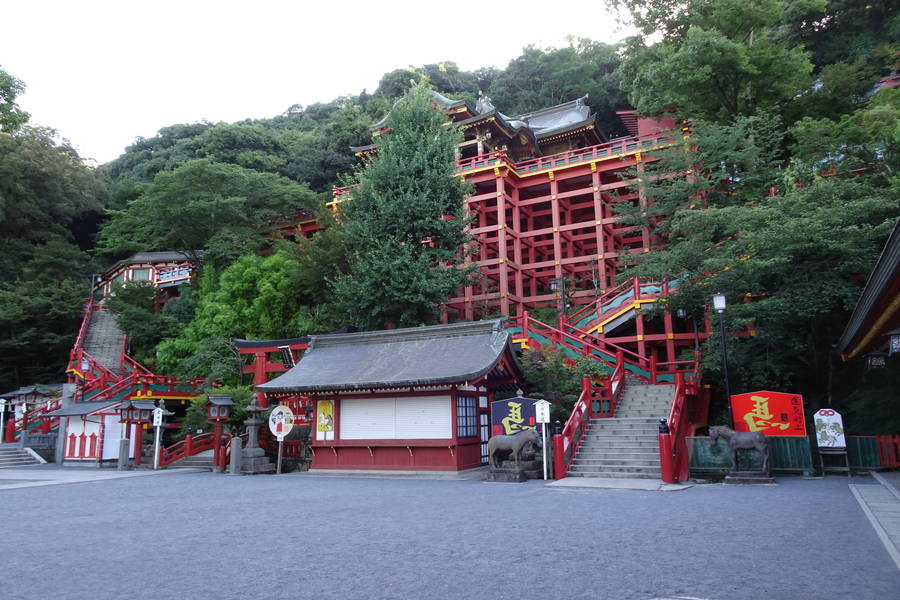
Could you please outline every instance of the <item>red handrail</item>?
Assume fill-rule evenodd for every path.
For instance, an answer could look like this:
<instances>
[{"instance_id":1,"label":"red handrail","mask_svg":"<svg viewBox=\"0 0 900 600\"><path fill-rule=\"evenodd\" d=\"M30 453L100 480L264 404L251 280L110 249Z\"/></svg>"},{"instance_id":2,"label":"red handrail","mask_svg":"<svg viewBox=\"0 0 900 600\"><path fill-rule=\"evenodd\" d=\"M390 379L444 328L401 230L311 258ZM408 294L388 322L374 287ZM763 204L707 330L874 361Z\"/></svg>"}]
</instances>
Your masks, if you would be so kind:
<instances>
[{"instance_id":1,"label":"red handrail","mask_svg":"<svg viewBox=\"0 0 900 600\"><path fill-rule=\"evenodd\" d=\"M571 150L547 156L522 161L512 165L518 173L563 167L582 162L590 162L611 157L620 154L627 154L640 152L673 144L675 132L661 132L653 135L629 137L593 146Z\"/></svg>"},{"instance_id":2,"label":"red handrail","mask_svg":"<svg viewBox=\"0 0 900 600\"><path fill-rule=\"evenodd\" d=\"M84 315L74 346L76 348L82 348L84 337L89 324L92 312L94 309L94 300L92 295L88 300L85 308Z\"/></svg>"},{"instance_id":3,"label":"red handrail","mask_svg":"<svg viewBox=\"0 0 900 600\"><path fill-rule=\"evenodd\" d=\"M589 334L577 328L570 327L574 334L566 332L537 320L530 316L526 310L521 316L515 317L514 321L521 327L525 335L532 330L550 340L553 345L561 345L581 354L588 356L611 367L615 368L616 360L608 360L593 354L589 351L594 350L615 357L621 352L624 362L647 372L648 376L633 374L639 378L647 381L651 372L650 361L628 349Z\"/></svg>"},{"instance_id":4,"label":"red handrail","mask_svg":"<svg viewBox=\"0 0 900 600\"><path fill-rule=\"evenodd\" d=\"M876 435L876 443L880 462L882 467L900 467L900 435Z\"/></svg>"},{"instance_id":5,"label":"red handrail","mask_svg":"<svg viewBox=\"0 0 900 600\"><path fill-rule=\"evenodd\" d=\"M160 449L159 466L164 467L180 459L196 455L204 451L214 449L216 440L216 436L215 432L208 432L196 436L186 435L184 440ZM218 435L220 444L227 447L227 442L231 440L231 435L222 433Z\"/></svg>"},{"instance_id":6,"label":"red handrail","mask_svg":"<svg viewBox=\"0 0 900 600\"><path fill-rule=\"evenodd\" d=\"M564 478L575 457L592 416L592 405L593 395L589 378L583 378L581 395L575 405L572 412L561 433L553 435L553 452L554 478L558 480Z\"/></svg>"},{"instance_id":7,"label":"red handrail","mask_svg":"<svg viewBox=\"0 0 900 600\"><path fill-rule=\"evenodd\" d=\"M662 422L659 437L659 445L662 480L668 483L675 483L686 480L689 474L689 456L685 438L693 434L693 428L687 408L687 395L696 393L696 385L699 380L697 370L700 366L696 366L689 383L685 381L685 374L681 372L675 373L675 383L672 406L664 428Z\"/></svg>"}]
</instances>

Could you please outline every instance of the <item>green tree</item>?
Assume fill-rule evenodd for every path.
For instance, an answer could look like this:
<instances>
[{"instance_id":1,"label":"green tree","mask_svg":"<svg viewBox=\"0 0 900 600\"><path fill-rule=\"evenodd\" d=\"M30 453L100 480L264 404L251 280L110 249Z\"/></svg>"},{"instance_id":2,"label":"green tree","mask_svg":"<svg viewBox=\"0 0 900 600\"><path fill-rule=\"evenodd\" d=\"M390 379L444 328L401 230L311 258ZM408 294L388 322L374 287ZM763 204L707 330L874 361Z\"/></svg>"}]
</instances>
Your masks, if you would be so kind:
<instances>
[{"instance_id":1,"label":"green tree","mask_svg":"<svg viewBox=\"0 0 900 600\"><path fill-rule=\"evenodd\" d=\"M274 339L294 337L325 331L333 327L327 309L311 302L305 286L309 285L308 273L292 253L282 250L267 256L252 254L244 255L218 275L214 269L206 269L201 281L194 319L179 332L177 337L163 341L158 347L160 363L165 371L199 377L232 378L239 369L234 369L234 352L229 341L235 338L258 339Z\"/></svg>"},{"instance_id":2,"label":"green tree","mask_svg":"<svg viewBox=\"0 0 900 600\"><path fill-rule=\"evenodd\" d=\"M315 196L307 187L285 178L207 159L192 160L173 170L158 173L151 184L122 210L112 211L110 220L100 232L98 252L121 255L140 250L176 250L197 258L197 250L206 250L206 261L218 266L226 265L242 254L260 249L266 242L265 236L277 221L300 210L311 210L316 203Z\"/></svg>"},{"instance_id":3,"label":"green tree","mask_svg":"<svg viewBox=\"0 0 900 600\"><path fill-rule=\"evenodd\" d=\"M240 432L243 428L243 421L247 419L246 407L251 403L253 395L252 386L230 385L208 389L208 393L230 395L234 403L231 417L225 426L232 432ZM195 435L199 432L209 432L213 430L213 426L208 420L205 404L208 399L208 394L202 394L192 400L187 410L176 437L180 440L188 434Z\"/></svg>"},{"instance_id":4,"label":"green tree","mask_svg":"<svg viewBox=\"0 0 900 600\"><path fill-rule=\"evenodd\" d=\"M622 70L623 85L633 105L642 113L649 114L677 110L681 117L689 120L704 119L725 122L740 116L750 116L761 110L770 110L807 89L811 83L812 64L802 46L779 39L777 26L787 3L781 0L767 0L749 3L739 0L698 0L686 3L674 3L665 0L651 4L647 23L665 23L663 41L648 46L644 40L635 39L630 43Z\"/></svg>"},{"instance_id":5,"label":"green tree","mask_svg":"<svg viewBox=\"0 0 900 600\"><path fill-rule=\"evenodd\" d=\"M472 270L463 267L459 251L469 238L463 231L466 221L464 203L466 188L454 174L453 153L459 134L444 125L444 116L434 108L425 87L417 86L395 106L388 118L389 135L384 136L378 155L358 175L359 186L350 201L342 205L348 251L348 272L334 280L335 299L346 318L361 328L372 329L388 325L406 326L432 322L435 316L437 303L451 296L472 275Z\"/></svg>"},{"instance_id":6,"label":"green tree","mask_svg":"<svg viewBox=\"0 0 900 600\"><path fill-rule=\"evenodd\" d=\"M112 296L107 299L107 307L117 315L117 324L128 336L130 355L150 368L154 368L156 360L155 347L162 339L175 336L178 332L178 321L170 315L162 314L157 310L156 301L157 290L151 282L131 282L125 285L115 286Z\"/></svg>"},{"instance_id":7,"label":"green tree","mask_svg":"<svg viewBox=\"0 0 900 600\"><path fill-rule=\"evenodd\" d=\"M818 404L840 395L848 379L838 376L849 368L837 364L830 351L857 300L865 279L900 211L896 176L892 177L898 157L896 92L887 90L868 106L838 120L802 120L791 133L797 141L789 167L783 170L777 155L781 134L776 120L764 116L740 118L730 125L698 123L693 131L691 152L680 145L658 154L660 162L649 166L641 181L652 207L646 214L630 209L626 217L647 225L662 220L657 226L668 245L644 256L628 273L650 278L679 278L682 286L670 299L670 309L683 308L700 320L704 306L715 291L725 293L730 301L727 317L730 334L728 350L735 390L777 386L806 393ZM720 339L714 335L704 347L705 371L720 375ZM688 178L659 176L690 171ZM828 178L820 176L821 171L830 167Z\"/></svg>"},{"instance_id":8,"label":"green tree","mask_svg":"<svg viewBox=\"0 0 900 600\"><path fill-rule=\"evenodd\" d=\"M26 90L23 82L17 79L1 68L0 69L0 132L11 133L16 131L29 120L30 115L24 111L15 103L16 97Z\"/></svg>"}]
</instances>

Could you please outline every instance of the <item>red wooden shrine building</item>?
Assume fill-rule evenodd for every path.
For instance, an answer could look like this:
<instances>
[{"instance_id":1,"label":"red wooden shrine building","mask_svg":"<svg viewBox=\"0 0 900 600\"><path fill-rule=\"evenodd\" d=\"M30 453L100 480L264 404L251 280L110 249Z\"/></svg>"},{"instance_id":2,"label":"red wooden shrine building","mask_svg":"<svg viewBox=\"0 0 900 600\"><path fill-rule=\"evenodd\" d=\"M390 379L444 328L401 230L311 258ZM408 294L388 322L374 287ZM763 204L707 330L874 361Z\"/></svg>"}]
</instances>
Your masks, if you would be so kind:
<instances>
[{"instance_id":1,"label":"red wooden shrine building","mask_svg":"<svg viewBox=\"0 0 900 600\"><path fill-rule=\"evenodd\" d=\"M490 435L489 406L496 391L515 391L523 378L514 357L510 336L499 320L380 331L312 336L301 362L280 376L255 388L272 400L288 404L307 403L315 408L311 443L312 469L462 470L481 466L487 460L487 442Z\"/></svg>"},{"instance_id":2,"label":"red wooden shrine building","mask_svg":"<svg viewBox=\"0 0 900 600\"><path fill-rule=\"evenodd\" d=\"M473 105L432 93L435 102L463 133L464 139L457 151L457 175L472 183L475 192L466 200L477 250L471 257L483 275L479 283L463 288L443 305L444 321L471 320L499 313L512 317L516 326L527 333L543 326L529 318L528 310L547 305L563 307L561 319L537 335L524 335L517 338L528 343L560 342L574 353L600 355L611 370L615 353L623 350L634 374L649 380L657 375L652 365L676 362L683 350L695 350L707 335L709 324L663 310L649 311L677 285L677 281L650 282L620 279L619 274L632 256L647 253L662 242L652 227L625 226L613 208L618 204L647 207L649 202L632 174L641 172L656 150L683 142L686 133L669 118L659 121L638 117L633 110L617 112L631 136L606 142L584 98L511 118L498 111L487 97ZM390 134L383 120L371 127L376 144L352 148L364 159L377 149L378 136ZM331 206L335 207L352 196L352 188L336 188ZM659 374L671 379L664 368Z\"/></svg>"}]
</instances>

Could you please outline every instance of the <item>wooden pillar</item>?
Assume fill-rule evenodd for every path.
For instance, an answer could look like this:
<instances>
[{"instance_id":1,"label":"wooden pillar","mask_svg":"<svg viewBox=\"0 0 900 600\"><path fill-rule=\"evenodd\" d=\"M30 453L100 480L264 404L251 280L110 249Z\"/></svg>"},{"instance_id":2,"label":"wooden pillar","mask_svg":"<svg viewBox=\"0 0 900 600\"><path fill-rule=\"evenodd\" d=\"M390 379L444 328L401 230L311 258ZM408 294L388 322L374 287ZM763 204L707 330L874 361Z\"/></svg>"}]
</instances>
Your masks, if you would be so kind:
<instances>
[{"instance_id":1,"label":"wooden pillar","mask_svg":"<svg viewBox=\"0 0 900 600\"><path fill-rule=\"evenodd\" d=\"M672 315L669 310L664 310L664 327L666 335L666 362L674 362L676 359L673 322Z\"/></svg>"},{"instance_id":2,"label":"wooden pillar","mask_svg":"<svg viewBox=\"0 0 900 600\"><path fill-rule=\"evenodd\" d=\"M638 350L637 352L641 357L646 356L646 344L644 341L645 327L644 318L639 306L635 307L636 333L636 337Z\"/></svg>"},{"instance_id":3,"label":"wooden pillar","mask_svg":"<svg viewBox=\"0 0 900 600\"><path fill-rule=\"evenodd\" d=\"M611 287L608 277L608 272L606 263L608 259L605 258L606 250L606 240L604 226L603 227L604 209L602 195L600 188L601 184L600 174L596 170L596 163L592 163L591 167L592 171L592 183L595 223L596 255L597 260L598 280L599 289L605 291Z\"/></svg>"},{"instance_id":4,"label":"wooden pillar","mask_svg":"<svg viewBox=\"0 0 900 600\"><path fill-rule=\"evenodd\" d=\"M142 439L142 423L134 423L134 438L133 442L134 452L134 465L138 467L141 463L142 451L141 445Z\"/></svg>"},{"instance_id":5,"label":"wooden pillar","mask_svg":"<svg viewBox=\"0 0 900 600\"><path fill-rule=\"evenodd\" d=\"M560 218L560 212L558 196L558 184L552 171L549 174L550 182L552 230L553 244L554 276L557 278L561 277L563 273L561 262L562 253L561 240L559 229L561 223Z\"/></svg>"},{"instance_id":6,"label":"wooden pillar","mask_svg":"<svg viewBox=\"0 0 900 600\"><path fill-rule=\"evenodd\" d=\"M514 277L514 290L520 304L523 297L523 276L521 267L523 258L522 254L521 227L521 213L519 203L519 195L518 188L513 185L510 191L510 202L512 206L512 227L514 235L513 244L513 260L515 264L513 275ZM521 313L522 308L520 305L516 313Z\"/></svg>"},{"instance_id":7,"label":"wooden pillar","mask_svg":"<svg viewBox=\"0 0 900 600\"><path fill-rule=\"evenodd\" d=\"M646 212L649 205L646 195L644 187L640 180L644 173L644 167L641 154L637 153L635 157L636 164L635 165L638 176L638 190L639 204L642 210L642 216L646 216ZM650 246L650 229L647 225L641 227L641 235L643 252L649 252Z\"/></svg>"},{"instance_id":8,"label":"wooden pillar","mask_svg":"<svg viewBox=\"0 0 900 600\"><path fill-rule=\"evenodd\" d=\"M503 178L498 175L496 178L496 184L497 196L496 200L497 214L497 233L499 278L500 312L505 315L509 315L509 268L507 252L506 196L504 182Z\"/></svg>"}]
</instances>

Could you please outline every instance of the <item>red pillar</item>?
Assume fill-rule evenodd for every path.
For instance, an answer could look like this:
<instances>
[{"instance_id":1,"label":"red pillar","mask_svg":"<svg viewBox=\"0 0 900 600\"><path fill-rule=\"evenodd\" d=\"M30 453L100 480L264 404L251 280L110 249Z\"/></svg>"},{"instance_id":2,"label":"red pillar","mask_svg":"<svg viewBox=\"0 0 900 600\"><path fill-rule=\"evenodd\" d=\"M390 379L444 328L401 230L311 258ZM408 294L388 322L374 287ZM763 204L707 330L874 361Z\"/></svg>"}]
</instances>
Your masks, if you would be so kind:
<instances>
[{"instance_id":1,"label":"red pillar","mask_svg":"<svg viewBox=\"0 0 900 600\"><path fill-rule=\"evenodd\" d=\"M138 466L141 464L142 450L141 446L142 438L142 423L135 423L134 426L134 466Z\"/></svg>"}]
</instances>

